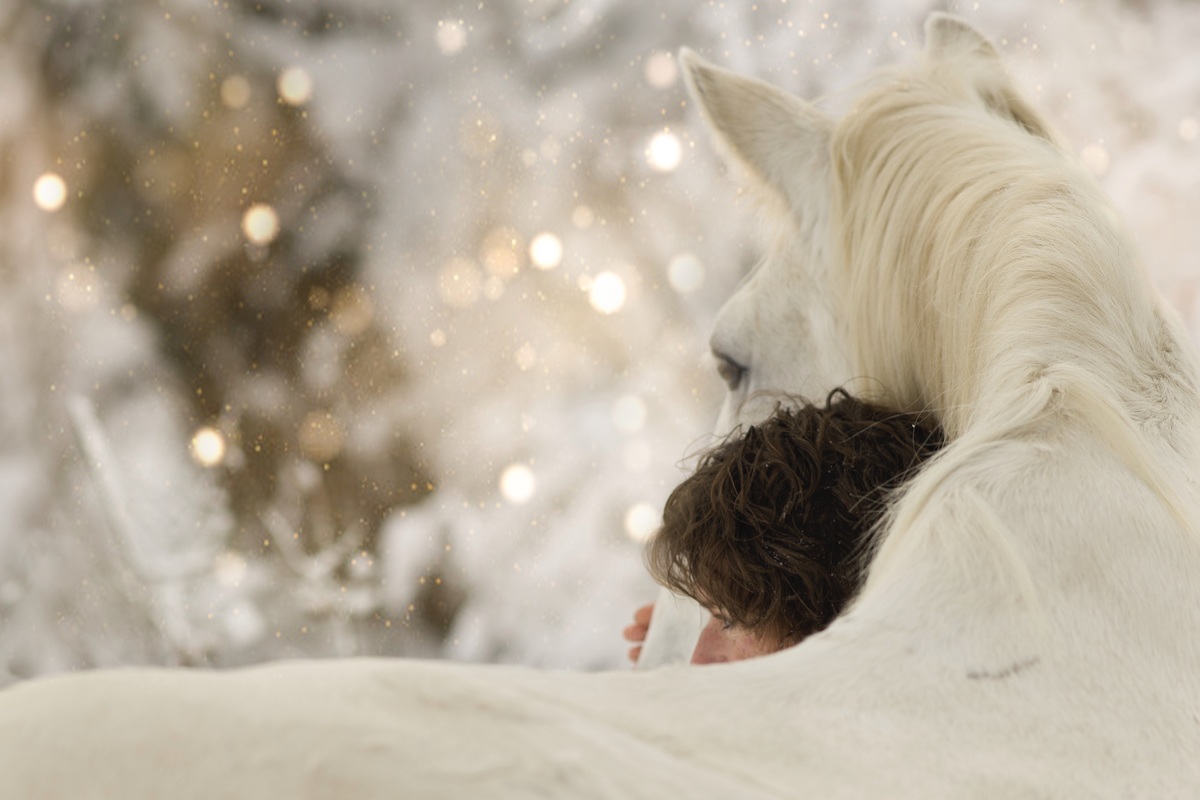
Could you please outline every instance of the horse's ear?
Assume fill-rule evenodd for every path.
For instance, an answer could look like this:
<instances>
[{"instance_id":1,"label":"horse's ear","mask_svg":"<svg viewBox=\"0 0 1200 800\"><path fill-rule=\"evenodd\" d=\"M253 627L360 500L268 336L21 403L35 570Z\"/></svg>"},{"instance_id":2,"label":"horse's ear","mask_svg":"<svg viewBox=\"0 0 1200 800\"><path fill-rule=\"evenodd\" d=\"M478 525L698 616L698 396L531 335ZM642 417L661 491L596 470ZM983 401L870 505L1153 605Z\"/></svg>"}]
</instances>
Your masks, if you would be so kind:
<instances>
[{"instance_id":1,"label":"horse's ear","mask_svg":"<svg viewBox=\"0 0 1200 800\"><path fill-rule=\"evenodd\" d=\"M925 24L926 46L925 51L928 56L942 61L949 61L967 58L989 59L994 61L999 65L999 54L995 47L984 35L960 18L941 12L934 12L927 20Z\"/></svg>"},{"instance_id":2,"label":"horse's ear","mask_svg":"<svg viewBox=\"0 0 1200 800\"><path fill-rule=\"evenodd\" d=\"M744 168L764 185L775 191L797 209L805 201L806 173L829 160L829 138L833 125L831 120L808 103L774 86L717 67L704 61L687 47L678 54L689 92L700 108L713 131L723 154Z\"/></svg>"},{"instance_id":3,"label":"horse's ear","mask_svg":"<svg viewBox=\"0 0 1200 800\"><path fill-rule=\"evenodd\" d=\"M1055 141L1056 137L1048 123L1015 91L997 50L990 40L962 19L942 12L936 12L927 19L925 26L927 57L934 61L954 64L956 74L967 78L974 90L988 107L997 114L1009 118L1039 138Z\"/></svg>"}]
</instances>

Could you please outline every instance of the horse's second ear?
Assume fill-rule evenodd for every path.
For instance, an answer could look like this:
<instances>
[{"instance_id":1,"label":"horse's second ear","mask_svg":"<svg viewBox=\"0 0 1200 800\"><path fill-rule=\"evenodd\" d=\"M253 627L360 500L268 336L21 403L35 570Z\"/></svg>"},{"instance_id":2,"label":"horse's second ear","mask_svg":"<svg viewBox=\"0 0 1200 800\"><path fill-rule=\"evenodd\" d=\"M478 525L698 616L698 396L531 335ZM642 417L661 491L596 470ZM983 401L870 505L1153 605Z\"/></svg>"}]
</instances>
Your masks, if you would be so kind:
<instances>
[{"instance_id":1,"label":"horse's second ear","mask_svg":"<svg viewBox=\"0 0 1200 800\"><path fill-rule=\"evenodd\" d=\"M982 34L963 20L950 14L935 11L927 20L925 24L926 45L924 50L929 57L944 61L950 61L964 58L987 59L999 62L999 54L993 44Z\"/></svg>"},{"instance_id":2,"label":"horse's second ear","mask_svg":"<svg viewBox=\"0 0 1200 800\"><path fill-rule=\"evenodd\" d=\"M679 56L690 94L702 111L726 157L733 159L757 179L794 204L797 180L804 181L803 172L828 159L828 141L833 122L809 104L777 87L717 67L704 61L691 50L683 48Z\"/></svg>"},{"instance_id":3,"label":"horse's second ear","mask_svg":"<svg viewBox=\"0 0 1200 800\"><path fill-rule=\"evenodd\" d=\"M990 40L966 22L950 14L936 12L928 18L925 25L926 41L925 50L927 57L937 62L953 64L954 74L969 81L973 90L993 112L1012 120L1035 136L1052 141L1056 138L1049 124L1015 91L998 51Z\"/></svg>"}]
</instances>

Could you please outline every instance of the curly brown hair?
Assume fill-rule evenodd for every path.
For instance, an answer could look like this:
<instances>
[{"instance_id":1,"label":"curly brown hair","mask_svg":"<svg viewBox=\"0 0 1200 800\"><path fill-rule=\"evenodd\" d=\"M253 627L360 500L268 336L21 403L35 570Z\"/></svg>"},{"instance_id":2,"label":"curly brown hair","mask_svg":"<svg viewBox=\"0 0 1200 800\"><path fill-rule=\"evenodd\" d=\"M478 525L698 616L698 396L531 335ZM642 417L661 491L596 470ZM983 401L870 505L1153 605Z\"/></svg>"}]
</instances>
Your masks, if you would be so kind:
<instances>
[{"instance_id":1,"label":"curly brown hair","mask_svg":"<svg viewBox=\"0 0 1200 800\"><path fill-rule=\"evenodd\" d=\"M738 437L737 432L701 456L696 471L672 492L665 506L663 526L647 547L646 563L655 580L675 591L692 597L729 622L789 645L826 627L842 610L860 586L867 535L881 518L889 493L944 443L941 431L929 417L898 412L864 402L839 389L830 393L823 408L806 402L794 408L777 407L773 416Z\"/></svg>"}]
</instances>

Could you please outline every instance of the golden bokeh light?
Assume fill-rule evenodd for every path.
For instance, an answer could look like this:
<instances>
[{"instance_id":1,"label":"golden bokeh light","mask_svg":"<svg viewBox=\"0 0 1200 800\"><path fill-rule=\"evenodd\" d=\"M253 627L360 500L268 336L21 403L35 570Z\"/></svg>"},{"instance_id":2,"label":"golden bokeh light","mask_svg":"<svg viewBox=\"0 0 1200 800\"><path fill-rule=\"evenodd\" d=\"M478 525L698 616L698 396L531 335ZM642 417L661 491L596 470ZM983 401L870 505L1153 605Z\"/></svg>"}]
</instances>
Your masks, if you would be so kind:
<instances>
[{"instance_id":1,"label":"golden bokeh light","mask_svg":"<svg viewBox=\"0 0 1200 800\"><path fill-rule=\"evenodd\" d=\"M341 452L344 442L344 431L340 422L328 411L313 411L306 416L298 431L298 442L301 453L313 462L322 463L332 460Z\"/></svg>"},{"instance_id":2,"label":"golden bokeh light","mask_svg":"<svg viewBox=\"0 0 1200 800\"><path fill-rule=\"evenodd\" d=\"M644 75L648 83L652 86L659 89L666 89L675 84L678 76L678 69L673 56L667 52L656 52L648 57L644 66Z\"/></svg>"},{"instance_id":3,"label":"golden bokeh light","mask_svg":"<svg viewBox=\"0 0 1200 800\"><path fill-rule=\"evenodd\" d=\"M626 288L624 280L617 274L611 271L603 271L591 281L589 292L589 301L593 308L602 314L611 315L621 310L624 306L626 299Z\"/></svg>"},{"instance_id":4,"label":"golden bokeh light","mask_svg":"<svg viewBox=\"0 0 1200 800\"><path fill-rule=\"evenodd\" d=\"M521 505L531 500L536 490L536 477L531 468L524 464L514 463L506 467L500 475L499 486L502 495L510 504Z\"/></svg>"},{"instance_id":5,"label":"golden bokeh light","mask_svg":"<svg viewBox=\"0 0 1200 800\"><path fill-rule=\"evenodd\" d=\"M287 105L298 106L306 104L312 98L313 88L313 82L309 73L301 67L294 66L286 69L281 73L277 81L277 90L280 97Z\"/></svg>"},{"instance_id":6,"label":"golden bokeh light","mask_svg":"<svg viewBox=\"0 0 1200 800\"><path fill-rule=\"evenodd\" d=\"M585 205L581 205L572 210L572 222L579 230L585 230L591 227L595 221L595 214L589 206Z\"/></svg>"},{"instance_id":7,"label":"golden bokeh light","mask_svg":"<svg viewBox=\"0 0 1200 800\"><path fill-rule=\"evenodd\" d=\"M33 186L33 198L38 207L47 212L56 212L64 206L67 198L67 187L62 177L52 172L47 172L38 177Z\"/></svg>"},{"instance_id":8,"label":"golden bokeh light","mask_svg":"<svg viewBox=\"0 0 1200 800\"><path fill-rule=\"evenodd\" d=\"M646 159L652 169L661 172L670 172L680 165L682 157L682 146L678 137L669 131L663 131L656 134L650 139L645 152Z\"/></svg>"},{"instance_id":9,"label":"golden bokeh light","mask_svg":"<svg viewBox=\"0 0 1200 800\"><path fill-rule=\"evenodd\" d=\"M457 20L445 19L439 21L436 34L437 45L443 54L450 55L458 53L466 44L466 31L462 22Z\"/></svg>"},{"instance_id":10,"label":"golden bokeh light","mask_svg":"<svg viewBox=\"0 0 1200 800\"><path fill-rule=\"evenodd\" d=\"M481 244L480 250L481 259L488 273L493 276L507 280L517 275L521 265L520 251L522 246L521 236L511 228L501 226L488 233Z\"/></svg>"},{"instance_id":11,"label":"golden bokeh light","mask_svg":"<svg viewBox=\"0 0 1200 800\"><path fill-rule=\"evenodd\" d=\"M367 330L374 318L375 312L374 304L370 295L365 288L358 284L350 284L337 290L333 298L330 319L337 330L342 334L349 337L357 336Z\"/></svg>"},{"instance_id":12,"label":"golden bokeh light","mask_svg":"<svg viewBox=\"0 0 1200 800\"><path fill-rule=\"evenodd\" d=\"M191 439L190 448L191 455L196 462L205 467L214 467L220 465L224 460L227 453L227 446L225 438L221 432L214 428L206 426L197 430Z\"/></svg>"},{"instance_id":13,"label":"golden bokeh light","mask_svg":"<svg viewBox=\"0 0 1200 800\"><path fill-rule=\"evenodd\" d=\"M280 228L280 223L277 213L270 205L263 203L257 203L248 208L242 218L242 232L251 243L262 246L270 244L278 235Z\"/></svg>"},{"instance_id":14,"label":"golden bokeh light","mask_svg":"<svg viewBox=\"0 0 1200 800\"><path fill-rule=\"evenodd\" d=\"M252 92L250 83L246 78L240 75L231 75L223 80L220 87L220 95L222 103L227 107L233 109L240 109L245 107L249 102Z\"/></svg>"},{"instance_id":15,"label":"golden bokeh light","mask_svg":"<svg viewBox=\"0 0 1200 800\"><path fill-rule=\"evenodd\" d=\"M538 233L530 242L529 252L532 263L540 269L545 270L553 269L561 263L563 256L563 245L558 236L549 232Z\"/></svg>"},{"instance_id":16,"label":"golden bokeh light","mask_svg":"<svg viewBox=\"0 0 1200 800\"><path fill-rule=\"evenodd\" d=\"M694 292L703 286L705 279L705 270L703 265L697 257L690 253L681 253L672 259L668 266L668 281L673 290L681 294Z\"/></svg>"},{"instance_id":17,"label":"golden bokeh light","mask_svg":"<svg viewBox=\"0 0 1200 800\"><path fill-rule=\"evenodd\" d=\"M662 523L661 515L654 506L646 502L640 502L630 507L627 511L624 518L624 527L628 538L637 543L643 543L649 540L657 531Z\"/></svg>"},{"instance_id":18,"label":"golden bokeh light","mask_svg":"<svg viewBox=\"0 0 1200 800\"><path fill-rule=\"evenodd\" d=\"M638 395L623 395L615 401L611 414L614 425L621 433L636 433L644 427L648 416L648 411L644 401Z\"/></svg>"}]
</instances>

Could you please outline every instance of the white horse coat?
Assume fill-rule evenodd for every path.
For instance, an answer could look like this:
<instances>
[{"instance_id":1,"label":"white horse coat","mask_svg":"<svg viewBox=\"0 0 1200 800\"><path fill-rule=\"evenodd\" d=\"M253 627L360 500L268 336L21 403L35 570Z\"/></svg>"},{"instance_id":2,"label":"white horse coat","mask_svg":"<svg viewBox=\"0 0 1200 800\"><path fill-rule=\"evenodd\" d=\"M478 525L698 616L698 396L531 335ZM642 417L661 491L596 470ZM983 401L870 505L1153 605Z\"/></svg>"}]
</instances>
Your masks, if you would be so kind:
<instances>
[{"instance_id":1,"label":"white horse coat","mask_svg":"<svg viewBox=\"0 0 1200 800\"><path fill-rule=\"evenodd\" d=\"M1157 299L1108 205L1040 118L1014 93L992 46L964 23L935 14L922 64L884 77L840 123L778 90L683 57L694 93L725 147L780 210L774 254L721 313L713 342L732 386L723 422L760 412L745 400L758 389L775 388L815 395L859 375L871 379L860 387L899 407L934 409L954 441L911 483L881 535L866 586L852 608L826 631L785 652L738 664L601 675L387 660L277 664L220 674L158 670L114 671L37 680L0 692L0 798L536 797L627 798L904 798L1195 797L1200 790L1200 581L1197 370L1187 337Z\"/></svg>"}]
</instances>

